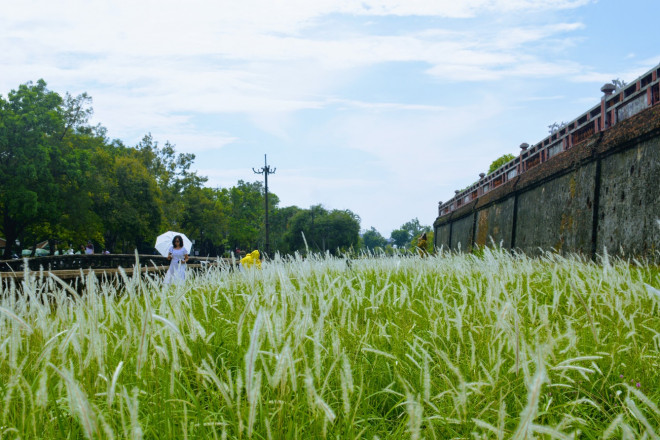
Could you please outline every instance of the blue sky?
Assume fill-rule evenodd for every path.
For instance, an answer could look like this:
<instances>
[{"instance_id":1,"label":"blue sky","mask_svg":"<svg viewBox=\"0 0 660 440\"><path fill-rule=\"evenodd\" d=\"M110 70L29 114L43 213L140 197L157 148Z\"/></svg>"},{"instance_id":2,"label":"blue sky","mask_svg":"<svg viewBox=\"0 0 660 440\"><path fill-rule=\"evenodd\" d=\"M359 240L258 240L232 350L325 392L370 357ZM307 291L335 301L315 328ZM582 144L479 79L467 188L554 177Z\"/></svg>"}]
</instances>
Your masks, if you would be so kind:
<instances>
[{"instance_id":1,"label":"blue sky","mask_svg":"<svg viewBox=\"0 0 660 440\"><path fill-rule=\"evenodd\" d=\"M329 209L350 209L361 216L363 230L373 226L385 235L413 217L430 226L436 217L438 202L450 199L455 190L469 185L501 154L518 154L520 142L536 143L546 136L551 123L571 120L599 102L601 85L618 77L628 83L660 62L659 30L660 4L654 0L605 1L581 0L371 0L111 1L0 1L0 91L2 95L26 81L44 78L52 90L77 94L87 91L94 99L95 120L108 128L108 135L133 146L148 131L162 144L168 139L182 152L196 153L196 170L209 178L209 186L231 187L239 180L257 180L251 169L262 165L264 153L278 172L269 179L270 190L280 196L281 206L322 204Z\"/></svg>"}]
</instances>

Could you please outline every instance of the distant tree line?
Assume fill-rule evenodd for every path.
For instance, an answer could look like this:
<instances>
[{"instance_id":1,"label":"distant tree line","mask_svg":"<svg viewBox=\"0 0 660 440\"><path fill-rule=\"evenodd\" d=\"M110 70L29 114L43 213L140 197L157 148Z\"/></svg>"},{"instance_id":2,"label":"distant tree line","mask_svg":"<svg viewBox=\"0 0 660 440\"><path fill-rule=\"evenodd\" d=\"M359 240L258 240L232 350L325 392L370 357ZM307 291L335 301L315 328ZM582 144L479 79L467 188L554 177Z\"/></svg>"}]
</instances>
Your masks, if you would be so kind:
<instances>
[{"instance_id":1,"label":"distant tree line","mask_svg":"<svg viewBox=\"0 0 660 440\"><path fill-rule=\"evenodd\" d=\"M116 139L109 139L103 126L88 123L92 113L91 98L87 94L62 96L48 89L45 80L20 85L5 97L0 95L0 235L7 241L1 258L8 258L47 240L51 254L56 250L77 249L91 240L97 248L116 253L153 253L156 236L167 230L181 231L195 241L194 249L201 255L221 256L237 250L265 249L265 196L263 183L239 180L236 185L228 188L213 188L205 186L207 179L191 169L196 155L177 152L171 143L160 144L148 133L137 145L129 146ZM270 247L273 253L316 252L377 251L414 250L420 234L427 233L430 251L433 243L431 228L420 224L417 218L405 223L386 239L373 227L360 235L360 217L349 210L329 210L318 204L305 209L296 206L280 207L278 195L269 192Z\"/></svg>"},{"instance_id":2,"label":"distant tree line","mask_svg":"<svg viewBox=\"0 0 660 440\"><path fill-rule=\"evenodd\" d=\"M165 230L181 231L196 241L195 247L201 255L226 255L229 251L263 248L265 240L264 219L264 189L262 183L241 181L231 188L212 188L205 186L207 178L192 170L194 154L177 153L175 146L166 141L162 146L148 133L136 146L127 146L122 141L108 138L104 126L88 124L92 114L91 99L87 94L62 96L48 89L45 80L23 84L0 99L0 233L6 240L3 258L10 258L13 253L48 239L51 252L71 246L76 250L90 239L97 246L115 253L139 251L152 254L155 237ZM303 250L338 252L359 246L360 217L348 210L327 210L319 205L304 210L295 206L279 208L279 197L269 193L271 250L288 253Z\"/></svg>"},{"instance_id":3,"label":"distant tree line","mask_svg":"<svg viewBox=\"0 0 660 440\"><path fill-rule=\"evenodd\" d=\"M360 247L372 251L376 251L381 250L387 253L393 252L394 249L406 251L414 251L417 246L418 240L422 234L426 233L427 237L427 249L430 253L434 251L433 240L433 232L430 226L421 224L418 218L414 218L391 232L389 240L384 237L373 227L366 231L362 236Z\"/></svg>"}]
</instances>

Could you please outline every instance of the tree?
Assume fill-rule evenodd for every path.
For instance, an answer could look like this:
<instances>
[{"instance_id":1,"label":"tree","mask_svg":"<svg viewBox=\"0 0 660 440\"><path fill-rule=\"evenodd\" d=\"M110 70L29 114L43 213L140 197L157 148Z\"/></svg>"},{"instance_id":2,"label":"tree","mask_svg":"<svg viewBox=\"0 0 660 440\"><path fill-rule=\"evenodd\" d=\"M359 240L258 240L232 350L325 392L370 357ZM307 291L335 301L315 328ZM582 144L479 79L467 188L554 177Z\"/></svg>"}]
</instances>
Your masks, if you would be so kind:
<instances>
[{"instance_id":1,"label":"tree","mask_svg":"<svg viewBox=\"0 0 660 440\"><path fill-rule=\"evenodd\" d=\"M284 236L290 251L303 250L307 247L314 249L320 249L321 235L319 228L319 222L322 217L327 216L328 212L320 205L315 205L307 209L301 210L291 217L288 230Z\"/></svg>"},{"instance_id":2,"label":"tree","mask_svg":"<svg viewBox=\"0 0 660 440\"><path fill-rule=\"evenodd\" d=\"M91 98L86 93L73 97L67 93L61 108L64 130L58 137L58 148L52 149L49 164L54 183L49 196L57 202L58 209L49 217L43 217L44 234L40 237L49 239L51 255L54 251L57 241L67 244L73 242L91 240L103 245L102 221L93 208L93 200L92 195L96 189L97 173L92 162L94 149L106 143L105 132L100 126L93 128L87 125L88 119L93 113L91 106Z\"/></svg>"},{"instance_id":3,"label":"tree","mask_svg":"<svg viewBox=\"0 0 660 440\"><path fill-rule=\"evenodd\" d=\"M394 244L397 248L402 249L406 247L410 240L411 236L409 232L405 230L401 229L396 229L391 232L391 238Z\"/></svg>"},{"instance_id":4,"label":"tree","mask_svg":"<svg viewBox=\"0 0 660 440\"><path fill-rule=\"evenodd\" d=\"M421 236L421 233L430 231L432 227L425 225L421 225L417 217L405 223L398 229L392 231L391 238L396 246L401 249L409 248L413 237Z\"/></svg>"},{"instance_id":5,"label":"tree","mask_svg":"<svg viewBox=\"0 0 660 440\"><path fill-rule=\"evenodd\" d=\"M488 170L487 174L489 174L495 171L500 167L505 164L516 158L513 154L505 154L492 162Z\"/></svg>"},{"instance_id":6,"label":"tree","mask_svg":"<svg viewBox=\"0 0 660 440\"><path fill-rule=\"evenodd\" d=\"M278 251L283 254L291 253L295 250L289 248L289 245L286 239L287 230L291 227L291 219L299 212L303 210L296 206L288 206L290 207L275 208L270 216L270 234L271 246L274 253ZM269 203L272 195L269 191Z\"/></svg>"},{"instance_id":7,"label":"tree","mask_svg":"<svg viewBox=\"0 0 660 440\"><path fill-rule=\"evenodd\" d=\"M618 78L612 80L612 84L616 87L615 91L617 91L617 92L624 88L627 84L626 82Z\"/></svg>"},{"instance_id":8,"label":"tree","mask_svg":"<svg viewBox=\"0 0 660 440\"><path fill-rule=\"evenodd\" d=\"M372 251L378 248L384 248L387 244L387 240L373 227L372 227L364 233L362 237L363 242L365 248Z\"/></svg>"},{"instance_id":9,"label":"tree","mask_svg":"<svg viewBox=\"0 0 660 440\"><path fill-rule=\"evenodd\" d=\"M56 93L48 90L45 81L40 80L35 84L29 82L10 92L6 101L0 95L0 214L2 231L7 243L4 252L4 258L10 258L15 240L29 228L39 223L44 216L51 218L57 210L57 201L49 196L55 184L49 163L56 143L56 135L62 132L64 127L60 107L63 99Z\"/></svg>"},{"instance_id":10,"label":"tree","mask_svg":"<svg viewBox=\"0 0 660 440\"><path fill-rule=\"evenodd\" d=\"M359 240L360 218L350 210L333 210L328 215L319 222L322 233L321 241L323 251L329 250L333 254L345 251L352 247L356 247Z\"/></svg>"},{"instance_id":11,"label":"tree","mask_svg":"<svg viewBox=\"0 0 660 440\"><path fill-rule=\"evenodd\" d=\"M63 140L67 134L71 133L71 131L86 131L89 118L93 115L93 110L91 106L92 98L87 93L83 93L75 97L71 96L67 91L64 98L62 115L64 122L64 126L59 139Z\"/></svg>"},{"instance_id":12,"label":"tree","mask_svg":"<svg viewBox=\"0 0 660 440\"><path fill-rule=\"evenodd\" d=\"M567 123L563 121L559 123L555 122L552 124L548 126L548 130L551 135L556 133L563 129L567 126Z\"/></svg>"},{"instance_id":13,"label":"tree","mask_svg":"<svg viewBox=\"0 0 660 440\"><path fill-rule=\"evenodd\" d=\"M134 147L128 147L118 140L108 140L103 126L89 126L89 119L93 113L90 96L86 94L61 96L47 89L45 81L40 80L35 84L29 82L10 92L6 99L0 96L0 232L6 239L5 258L10 258L16 240L29 245L48 239L53 252L56 241L77 246L89 240L114 251L152 251L154 238L164 229L182 230L200 242L197 247L204 254L225 252L226 247L257 248L265 243L264 213L264 190L261 182L240 182L232 188L216 189L203 187L207 179L191 170L195 155L176 152L174 145L166 142L161 147L149 133ZM274 249L289 252L304 248L301 232L305 232L312 249L335 252L355 246L359 239L359 216L348 210L326 210L320 204L305 211L295 206L280 209L278 196L269 193Z\"/></svg>"},{"instance_id":14,"label":"tree","mask_svg":"<svg viewBox=\"0 0 660 440\"><path fill-rule=\"evenodd\" d=\"M228 243L228 218L227 211L229 206L222 194L222 190L209 188L201 188L192 185L183 192L183 200L184 208L181 220L182 231L186 233L189 238L197 240L196 247L202 255L219 255L223 254Z\"/></svg>"},{"instance_id":15,"label":"tree","mask_svg":"<svg viewBox=\"0 0 660 440\"><path fill-rule=\"evenodd\" d=\"M195 158L195 154L187 153L177 153L174 145L167 141L161 148L150 133L145 135L135 148L137 156L149 172L155 179L161 192L163 204L166 208L163 212L163 229L181 229L178 227L185 209L182 196L185 191L190 188L200 188L207 181L206 177L200 176L190 170Z\"/></svg>"},{"instance_id":16,"label":"tree","mask_svg":"<svg viewBox=\"0 0 660 440\"><path fill-rule=\"evenodd\" d=\"M239 179L238 184L228 190L229 210L229 244L234 248L253 249L257 246L264 223L265 214L264 211L264 195L263 184L259 181L250 183Z\"/></svg>"},{"instance_id":17,"label":"tree","mask_svg":"<svg viewBox=\"0 0 660 440\"><path fill-rule=\"evenodd\" d=\"M329 251L334 254L339 250L345 250L358 244L360 223L359 216L348 210L338 210L328 211L320 205L315 205L306 210L301 210L290 218L290 226L284 237L290 251L305 250L305 242L308 248L315 251Z\"/></svg>"},{"instance_id":18,"label":"tree","mask_svg":"<svg viewBox=\"0 0 660 440\"><path fill-rule=\"evenodd\" d=\"M94 210L103 218L103 227L106 246L112 249L117 249L127 252L131 252L135 249L146 252L151 251L162 222L162 212L161 193L155 180L139 159L129 149L122 152L114 151L106 168L96 197Z\"/></svg>"}]
</instances>

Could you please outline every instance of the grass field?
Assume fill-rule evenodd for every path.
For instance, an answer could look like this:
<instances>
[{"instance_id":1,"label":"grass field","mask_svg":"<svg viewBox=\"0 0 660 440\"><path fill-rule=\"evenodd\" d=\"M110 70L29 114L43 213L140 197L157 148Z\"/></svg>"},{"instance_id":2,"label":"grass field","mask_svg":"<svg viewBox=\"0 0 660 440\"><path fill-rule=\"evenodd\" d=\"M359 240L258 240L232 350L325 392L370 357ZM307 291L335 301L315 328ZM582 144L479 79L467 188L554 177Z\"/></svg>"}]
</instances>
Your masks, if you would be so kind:
<instances>
[{"instance_id":1,"label":"grass field","mask_svg":"<svg viewBox=\"0 0 660 440\"><path fill-rule=\"evenodd\" d=\"M660 273L656 267L606 259L598 263L552 255L534 259L487 249L478 255L445 254L429 258L407 257L320 258L276 260L259 269L232 272L216 268L187 278L186 285L164 288L158 280L125 277L123 290L89 279L83 296L42 274L27 281L21 289L5 288L0 299L0 438L291 439L337 438L470 439L594 438L658 439L660 428Z\"/></svg>"}]
</instances>

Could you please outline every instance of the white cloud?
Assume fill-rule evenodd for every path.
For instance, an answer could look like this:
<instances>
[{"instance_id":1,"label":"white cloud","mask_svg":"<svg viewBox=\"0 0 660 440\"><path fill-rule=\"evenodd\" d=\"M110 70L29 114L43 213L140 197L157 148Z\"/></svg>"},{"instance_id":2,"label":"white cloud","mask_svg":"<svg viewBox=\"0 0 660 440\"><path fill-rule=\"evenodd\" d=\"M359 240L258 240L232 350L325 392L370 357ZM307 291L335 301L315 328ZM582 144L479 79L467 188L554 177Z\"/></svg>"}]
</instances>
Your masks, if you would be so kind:
<instances>
[{"instance_id":1,"label":"white cloud","mask_svg":"<svg viewBox=\"0 0 660 440\"><path fill-rule=\"evenodd\" d=\"M414 104L410 104L391 102L369 102L346 99L332 98L327 100L327 104L336 104L345 109L348 108L356 108L377 111L416 111L435 112L446 111L449 109L446 106Z\"/></svg>"},{"instance_id":2,"label":"white cloud","mask_svg":"<svg viewBox=\"0 0 660 440\"><path fill-rule=\"evenodd\" d=\"M260 163L211 163L211 152L257 148L245 140L257 132L271 158L269 140L287 152L309 148L310 141L332 151L335 161L369 158L362 175L319 175L299 164L276 176L273 184L284 203L302 206L323 202L338 208L352 208L364 218L363 227L376 226L383 232L410 219L421 205L434 217L438 199L453 194L454 186L469 182L501 152L508 149L496 121L506 118L513 105L540 99L545 107L565 99L569 92L534 87L526 80L603 83L619 77L629 82L658 62L660 56L649 60L641 48L635 48L636 65L621 73L588 66L582 58L568 54L588 32L587 25L566 10L593 4L593 0L313 0L125 1L73 0L61 2L33 1L5 2L0 23L0 94L25 81L44 77L56 91L87 92L94 97L95 120L108 127L111 137L134 138L149 131L160 141L168 139L181 151L198 153L199 173L209 176L209 185L233 186L240 179L251 180L250 166ZM349 88L371 81L370 72L390 63L395 73L411 69L363 94ZM240 121L242 125L201 126L200 119ZM392 225L381 219L384 206L395 206L401 217L390 214ZM436 92L427 96L412 87L417 80ZM416 93L401 95L387 88L401 84ZM598 92L586 104L597 104Z\"/></svg>"},{"instance_id":3,"label":"white cloud","mask_svg":"<svg viewBox=\"0 0 660 440\"><path fill-rule=\"evenodd\" d=\"M10 49L0 54L5 79L0 84L6 89L37 75L68 91L81 85L100 103L107 88L128 110L123 124L128 128L137 122L153 120L146 114L236 112L251 113L264 129L277 133L263 115L321 108L335 89L351 79L360 68L388 62L421 62L430 65L425 73L446 80L493 80L507 76L571 75L580 67L540 61L519 50L521 46L558 34L564 34L580 28L578 23L560 23L537 27L513 28L503 32L480 34L476 31L450 31L432 28L394 35L372 35L358 28L351 35L333 34L316 37L306 32L319 25L325 15L467 17L494 11L501 13L524 10L573 8L588 2L561 0L541 2L518 0L421 1L311 1L293 0L275 3L262 0L181 3L173 1L102 2L67 1L69 2L30 1L10 3L0 24L0 47ZM172 120L165 115L163 124L171 125ZM35 19L35 10L45 19Z\"/></svg>"},{"instance_id":4,"label":"white cloud","mask_svg":"<svg viewBox=\"0 0 660 440\"><path fill-rule=\"evenodd\" d=\"M217 151L230 144L234 143L238 139L222 133L215 134L207 133L202 134L198 133L174 132L163 131L151 133L155 139L172 140L177 139L171 142L176 145L177 150L198 154L207 151Z\"/></svg>"},{"instance_id":5,"label":"white cloud","mask_svg":"<svg viewBox=\"0 0 660 440\"><path fill-rule=\"evenodd\" d=\"M621 72L601 72L589 71L578 74L571 77L572 80L578 82L588 82L605 84L610 82L615 79L621 79L627 83L631 83L635 80L649 71L649 66L653 66L652 59L645 63L640 63ZM655 59L656 66L660 56Z\"/></svg>"},{"instance_id":6,"label":"white cloud","mask_svg":"<svg viewBox=\"0 0 660 440\"><path fill-rule=\"evenodd\" d=\"M381 167L407 181L416 181L424 183L436 182L441 183L443 179L451 179L458 170L455 163L473 160L476 151L461 149L466 138L472 137L474 130L503 111L503 107L492 97L485 96L482 101L461 107L456 107L443 111L421 112L364 113L346 115L330 120L326 128L326 133L334 132L336 137L344 146L368 153L378 158Z\"/></svg>"}]
</instances>

